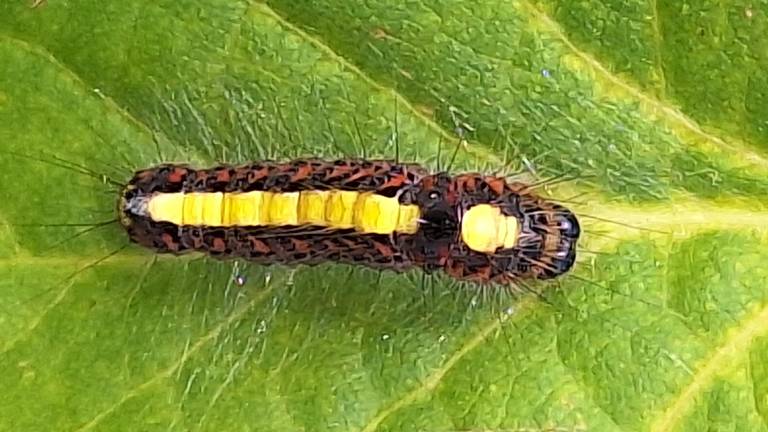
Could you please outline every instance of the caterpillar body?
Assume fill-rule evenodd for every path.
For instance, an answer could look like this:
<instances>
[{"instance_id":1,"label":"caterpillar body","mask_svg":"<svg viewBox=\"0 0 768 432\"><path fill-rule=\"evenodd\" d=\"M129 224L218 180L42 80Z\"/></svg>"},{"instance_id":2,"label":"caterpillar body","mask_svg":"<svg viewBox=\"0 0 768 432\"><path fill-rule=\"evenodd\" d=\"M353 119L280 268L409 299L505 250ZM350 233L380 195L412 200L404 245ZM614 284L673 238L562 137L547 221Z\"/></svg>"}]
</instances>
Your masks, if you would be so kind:
<instances>
[{"instance_id":1,"label":"caterpillar body","mask_svg":"<svg viewBox=\"0 0 768 432\"><path fill-rule=\"evenodd\" d=\"M262 264L316 264L333 261L399 271L415 267L428 271L442 270L456 279L500 283L523 279L551 279L567 272L575 262L575 248L580 232L576 216L566 208L537 196L526 185L478 174L431 173L417 164L400 164L387 161L302 159L288 162L256 162L239 166L222 165L209 169L197 169L181 164L165 164L137 172L122 191L118 204L121 223L132 241L161 253L203 252L218 258L240 258Z\"/></svg>"}]
</instances>

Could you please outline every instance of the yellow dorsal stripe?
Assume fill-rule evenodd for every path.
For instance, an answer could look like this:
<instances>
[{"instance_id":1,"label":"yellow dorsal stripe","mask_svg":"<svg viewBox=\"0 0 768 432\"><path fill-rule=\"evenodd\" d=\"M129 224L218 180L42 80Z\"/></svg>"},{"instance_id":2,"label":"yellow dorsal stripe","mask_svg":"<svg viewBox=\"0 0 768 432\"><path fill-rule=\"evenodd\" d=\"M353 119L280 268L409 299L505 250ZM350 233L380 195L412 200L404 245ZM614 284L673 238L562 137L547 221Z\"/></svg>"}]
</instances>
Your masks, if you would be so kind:
<instances>
[{"instance_id":1,"label":"yellow dorsal stripe","mask_svg":"<svg viewBox=\"0 0 768 432\"><path fill-rule=\"evenodd\" d=\"M354 207L360 193L353 191L332 190L326 205L325 219L327 223L327 226L338 229L345 229L354 228Z\"/></svg>"},{"instance_id":2,"label":"yellow dorsal stripe","mask_svg":"<svg viewBox=\"0 0 768 432\"><path fill-rule=\"evenodd\" d=\"M264 208L269 208L273 194L266 192L248 192L246 193L236 193L226 194L224 201L225 203L221 226L254 226L265 225L268 219Z\"/></svg>"},{"instance_id":3,"label":"yellow dorsal stripe","mask_svg":"<svg viewBox=\"0 0 768 432\"><path fill-rule=\"evenodd\" d=\"M421 214L419 207L415 205L399 205L398 223L395 230L396 232L413 233L418 231Z\"/></svg>"},{"instance_id":4,"label":"yellow dorsal stripe","mask_svg":"<svg viewBox=\"0 0 768 432\"><path fill-rule=\"evenodd\" d=\"M330 191L305 191L300 193L298 209L298 223L301 225L316 225L323 226L326 224L325 215L325 208L330 195Z\"/></svg>"},{"instance_id":5,"label":"yellow dorsal stripe","mask_svg":"<svg viewBox=\"0 0 768 432\"><path fill-rule=\"evenodd\" d=\"M290 193L277 193L273 194L272 199L268 207L268 221L270 225L298 225L298 216L299 192L294 192Z\"/></svg>"},{"instance_id":6,"label":"yellow dorsal stripe","mask_svg":"<svg viewBox=\"0 0 768 432\"><path fill-rule=\"evenodd\" d=\"M219 192L165 193L154 194L147 202L147 213L152 220L169 222L179 225L212 226L288 226L313 225L336 229L353 229L365 233L389 234L394 232L413 233L417 232L420 213L417 205L402 205L396 199L369 192L344 191L340 190L271 193L260 191L224 193Z\"/></svg>"}]
</instances>

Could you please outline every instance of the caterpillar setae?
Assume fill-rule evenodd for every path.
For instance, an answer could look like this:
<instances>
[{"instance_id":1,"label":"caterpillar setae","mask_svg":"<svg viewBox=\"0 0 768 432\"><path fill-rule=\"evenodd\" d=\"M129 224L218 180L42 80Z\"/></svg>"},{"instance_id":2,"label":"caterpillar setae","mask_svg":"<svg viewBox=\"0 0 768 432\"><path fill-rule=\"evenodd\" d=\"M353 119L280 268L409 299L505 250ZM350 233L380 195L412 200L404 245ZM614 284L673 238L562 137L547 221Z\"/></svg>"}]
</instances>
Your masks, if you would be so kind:
<instances>
[{"instance_id":1,"label":"caterpillar setae","mask_svg":"<svg viewBox=\"0 0 768 432\"><path fill-rule=\"evenodd\" d=\"M263 264L316 264L333 261L401 271L417 267L429 272L442 270L454 278L482 282L504 283L525 279L550 279L568 272L575 262L575 252L580 230L576 216L563 206L537 196L530 186L501 178L472 174L431 173L417 164L401 164L385 161L304 159L287 162L256 162L239 166L223 165L208 169L195 169L187 165L165 164L137 172L122 191L118 204L119 219L132 241L161 253L203 252L218 258L240 258Z\"/></svg>"}]
</instances>

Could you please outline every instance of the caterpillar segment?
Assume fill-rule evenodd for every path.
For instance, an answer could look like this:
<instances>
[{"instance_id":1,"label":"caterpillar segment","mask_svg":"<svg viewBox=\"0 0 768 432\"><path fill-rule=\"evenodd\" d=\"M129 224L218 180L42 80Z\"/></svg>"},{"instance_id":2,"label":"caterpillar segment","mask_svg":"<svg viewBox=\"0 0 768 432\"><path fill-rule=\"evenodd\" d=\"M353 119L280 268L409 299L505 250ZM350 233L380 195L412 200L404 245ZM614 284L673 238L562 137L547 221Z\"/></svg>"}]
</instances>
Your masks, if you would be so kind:
<instances>
[{"instance_id":1,"label":"caterpillar segment","mask_svg":"<svg viewBox=\"0 0 768 432\"><path fill-rule=\"evenodd\" d=\"M572 268L576 257L576 245L581 232L577 217L565 207L537 196L524 184L507 181L503 178L471 174L464 174L453 177L438 175L421 179L419 192L422 200L431 198L446 202L456 214L443 216L448 222L440 232L441 238L426 243L415 257L417 265L440 268L453 277L462 280L506 284L517 280L536 279L551 279L563 275Z\"/></svg>"},{"instance_id":2,"label":"caterpillar segment","mask_svg":"<svg viewBox=\"0 0 768 432\"><path fill-rule=\"evenodd\" d=\"M197 170L185 165L163 165L136 173L123 192L119 206L122 222L132 241L162 253L202 252L221 258L242 258L259 263L308 264L336 261L400 270L413 265L400 244L405 237L418 236L420 212L417 204L400 202L399 195L424 175L424 171L416 165L399 165L384 161L339 161L297 160L286 163L263 162L239 166L226 166Z\"/></svg>"}]
</instances>

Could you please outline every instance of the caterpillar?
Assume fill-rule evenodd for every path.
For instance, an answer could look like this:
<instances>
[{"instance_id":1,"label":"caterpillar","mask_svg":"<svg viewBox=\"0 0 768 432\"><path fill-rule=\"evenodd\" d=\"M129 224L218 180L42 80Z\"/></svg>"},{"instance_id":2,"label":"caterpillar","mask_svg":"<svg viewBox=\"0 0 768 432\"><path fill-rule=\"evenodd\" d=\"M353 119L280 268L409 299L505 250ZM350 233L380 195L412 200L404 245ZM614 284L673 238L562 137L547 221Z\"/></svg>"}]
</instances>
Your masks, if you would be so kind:
<instances>
[{"instance_id":1,"label":"caterpillar","mask_svg":"<svg viewBox=\"0 0 768 432\"><path fill-rule=\"evenodd\" d=\"M575 262L575 252L580 230L576 216L565 207L537 196L528 185L479 174L430 173L417 164L401 164L388 161L300 159L288 162L255 162L243 165L222 165L208 169L197 169L181 164L166 164L138 171L121 192L118 208L119 218L131 241L161 253L203 252L218 258L240 258L263 264L316 264L333 261L399 271L417 267L429 272L440 270L457 279L496 283L508 283L515 280L555 278L569 271Z\"/></svg>"}]
</instances>

